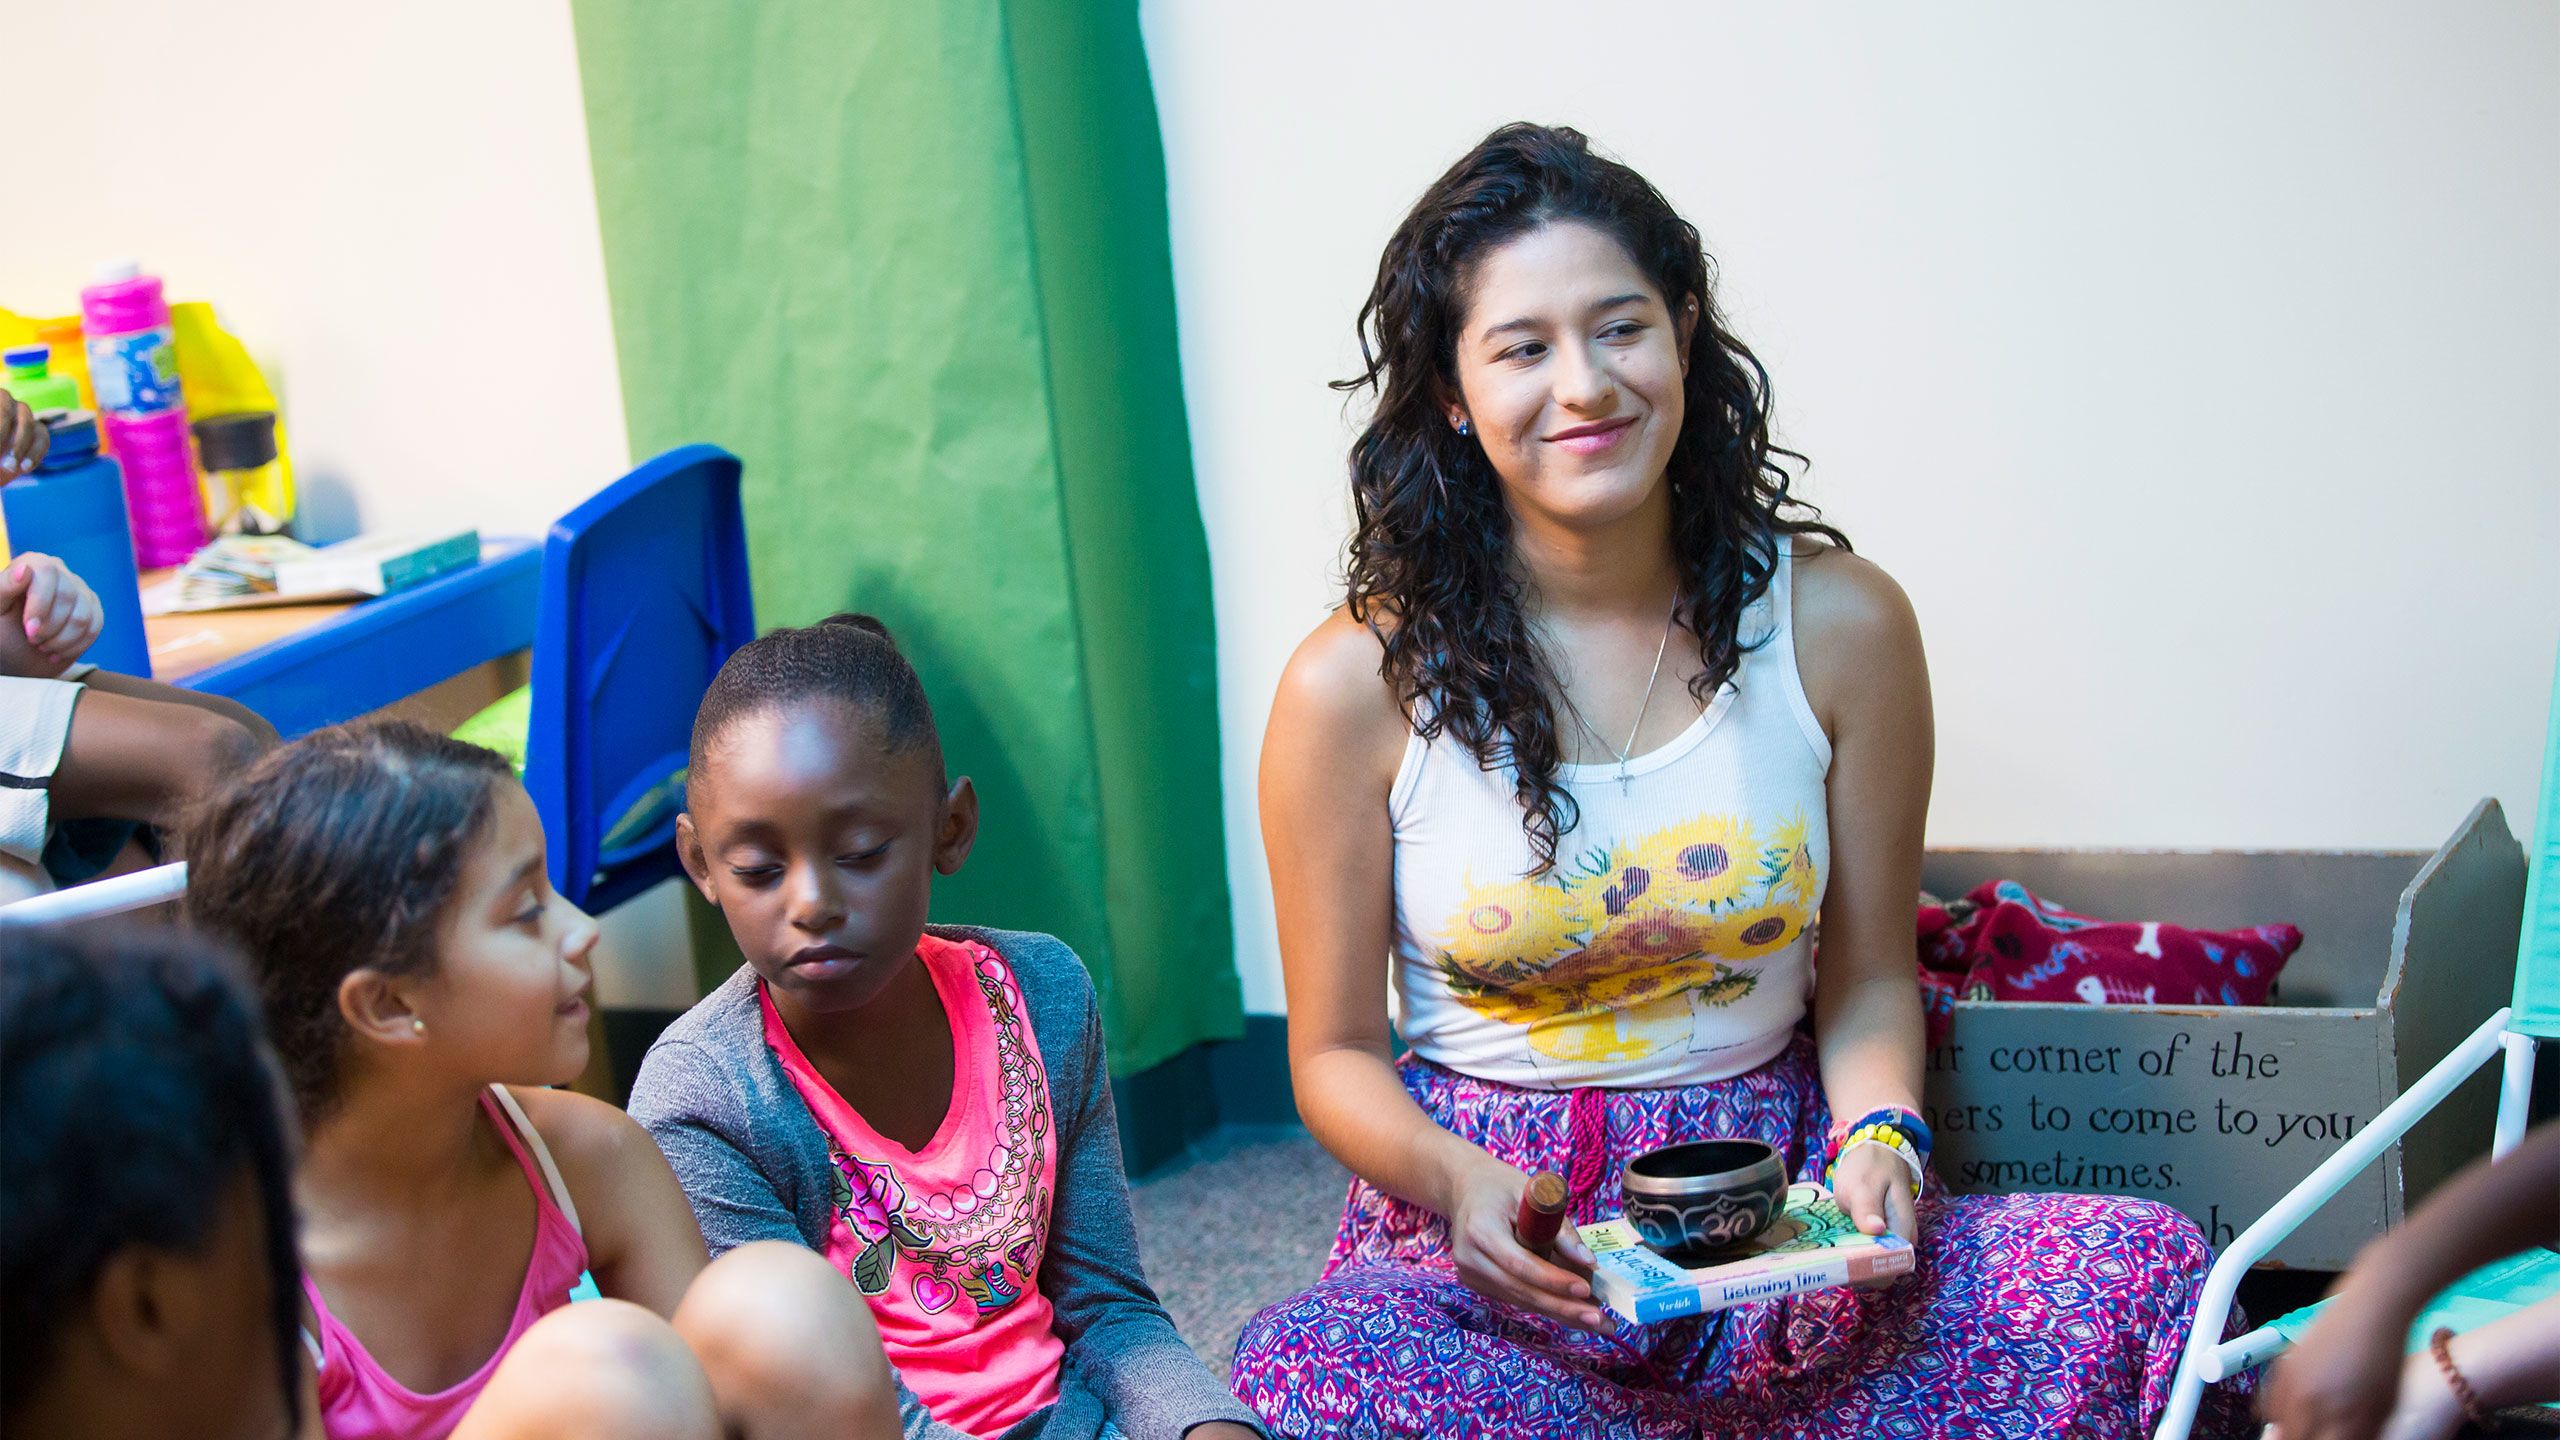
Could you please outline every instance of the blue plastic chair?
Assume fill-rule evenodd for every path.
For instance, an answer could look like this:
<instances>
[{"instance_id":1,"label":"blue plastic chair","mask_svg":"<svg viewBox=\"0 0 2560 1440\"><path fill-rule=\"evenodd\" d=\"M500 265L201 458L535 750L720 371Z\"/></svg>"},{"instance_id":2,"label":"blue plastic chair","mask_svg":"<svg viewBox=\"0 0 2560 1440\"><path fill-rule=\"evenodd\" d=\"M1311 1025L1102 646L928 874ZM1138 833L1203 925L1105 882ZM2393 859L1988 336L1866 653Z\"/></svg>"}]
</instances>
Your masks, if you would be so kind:
<instances>
[{"instance_id":1,"label":"blue plastic chair","mask_svg":"<svg viewBox=\"0 0 2560 1440\"><path fill-rule=\"evenodd\" d=\"M727 656L755 634L740 496L741 461L718 446L694 445L670 451L640 466L554 523L545 542L532 662L531 710L523 780L542 818L555 891L587 911L600 914L682 871L672 846L694 716L707 686Z\"/></svg>"}]
</instances>

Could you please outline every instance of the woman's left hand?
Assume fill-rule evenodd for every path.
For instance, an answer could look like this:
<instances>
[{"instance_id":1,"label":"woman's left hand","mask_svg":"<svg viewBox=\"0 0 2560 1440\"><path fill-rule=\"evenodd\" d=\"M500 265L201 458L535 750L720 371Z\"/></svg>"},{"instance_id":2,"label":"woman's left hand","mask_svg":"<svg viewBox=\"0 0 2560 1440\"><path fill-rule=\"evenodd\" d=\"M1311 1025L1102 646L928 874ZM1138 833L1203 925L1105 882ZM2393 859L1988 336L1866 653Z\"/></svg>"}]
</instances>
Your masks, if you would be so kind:
<instances>
[{"instance_id":1,"label":"woman's left hand","mask_svg":"<svg viewBox=\"0 0 2560 1440\"><path fill-rule=\"evenodd\" d=\"M1879 1145L1867 1144L1852 1147L1840 1158L1832 1182L1833 1195L1851 1220L1864 1234L1877 1235L1890 1231L1907 1242L1917 1243L1917 1216L1912 1171L1895 1153ZM1900 1277L1889 1277L1860 1288L1882 1288Z\"/></svg>"}]
</instances>

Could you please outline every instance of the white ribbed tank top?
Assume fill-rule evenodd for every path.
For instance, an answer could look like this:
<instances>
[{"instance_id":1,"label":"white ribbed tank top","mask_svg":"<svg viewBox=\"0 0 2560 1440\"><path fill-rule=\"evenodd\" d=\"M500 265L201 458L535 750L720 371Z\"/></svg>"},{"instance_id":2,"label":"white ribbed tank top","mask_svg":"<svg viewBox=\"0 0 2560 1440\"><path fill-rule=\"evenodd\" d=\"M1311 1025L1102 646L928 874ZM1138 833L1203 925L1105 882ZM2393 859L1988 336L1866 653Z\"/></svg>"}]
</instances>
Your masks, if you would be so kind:
<instances>
[{"instance_id":1,"label":"white ribbed tank top","mask_svg":"<svg viewBox=\"0 0 2560 1440\"><path fill-rule=\"evenodd\" d=\"M1807 933L1829 878L1826 781L1832 751L1803 691L1792 636L1790 537L1783 537L1769 590L1744 614L1739 633L1748 649L1735 675L1678 738L1629 762L1623 791L1617 762L1560 765L1558 778L1581 808L1550 872L1537 877L1509 765L1488 772L1454 739L1411 737L1390 794L1395 922L1393 961L1400 1035L1418 1055L1470 1076L1541 1088L1676 1086L1722 1079L1753 1069L1780 1053L1805 1009L1811 984Z\"/></svg>"}]
</instances>

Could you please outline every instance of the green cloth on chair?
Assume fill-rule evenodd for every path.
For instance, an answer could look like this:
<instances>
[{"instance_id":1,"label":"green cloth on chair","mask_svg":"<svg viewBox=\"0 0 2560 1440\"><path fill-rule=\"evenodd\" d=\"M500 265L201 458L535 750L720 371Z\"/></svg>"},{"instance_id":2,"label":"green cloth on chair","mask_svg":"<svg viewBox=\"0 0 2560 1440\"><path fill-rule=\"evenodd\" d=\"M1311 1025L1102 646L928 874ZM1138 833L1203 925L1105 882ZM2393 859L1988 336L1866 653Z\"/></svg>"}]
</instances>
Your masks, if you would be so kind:
<instances>
[{"instance_id":1,"label":"green cloth on chair","mask_svg":"<svg viewBox=\"0 0 2560 1440\"><path fill-rule=\"evenodd\" d=\"M2434 1330L2442 1326L2463 1334L2560 1294L2560 1255L2539 1247L2498 1261L2465 1276L2428 1304L2411 1328L2408 1348L2412 1352L2425 1348ZM2287 1314L2267 1325L2291 1345L2297 1343L2330 1301L2324 1300Z\"/></svg>"},{"instance_id":2,"label":"green cloth on chair","mask_svg":"<svg viewBox=\"0 0 2560 1440\"><path fill-rule=\"evenodd\" d=\"M465 720L453 733L454 738L494 751L505 757L520 781L525 771L531 715L531 686L527 685L516 688Z\"/></svg>"}]
</instances>

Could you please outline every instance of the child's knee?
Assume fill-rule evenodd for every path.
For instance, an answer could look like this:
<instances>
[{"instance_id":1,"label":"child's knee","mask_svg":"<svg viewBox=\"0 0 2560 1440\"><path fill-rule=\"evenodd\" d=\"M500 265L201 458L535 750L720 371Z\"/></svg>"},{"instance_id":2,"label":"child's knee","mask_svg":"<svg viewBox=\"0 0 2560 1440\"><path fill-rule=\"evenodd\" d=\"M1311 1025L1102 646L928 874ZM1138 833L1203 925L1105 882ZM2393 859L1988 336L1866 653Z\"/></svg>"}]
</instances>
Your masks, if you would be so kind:
<instances>
[{"instance_id":1,"label":"child's knee","mask_svg":"<svg viewBox=\"0 0 2560 1440\"><path fill-rule=\"evenodd\" d=\"M700 1358L725 1411L785 1404L797 1413L838 1417L851 1433L881 1419L895 1426L895 1385L867 1302L845 1277L815 1252L783 1242L761 1242L728 1252L711 1264L689 1287L675 1317L676 1328Z\"/></svg>"},{"instance_id":2,"label":"child's knee","mask_svg":"<svg viewBox=\"0 0 2560 1440\"><path fill-rule=\"evenodd\" d=\"M502 1440L516 1436L624 1436L639 1440L706 1440L720 1429L711 1391L687 1346L671 1326L641 1306L602 1299L562 1307L533 1326L514 1344L455 1440Z\"/></svg>"}]
</instances>

